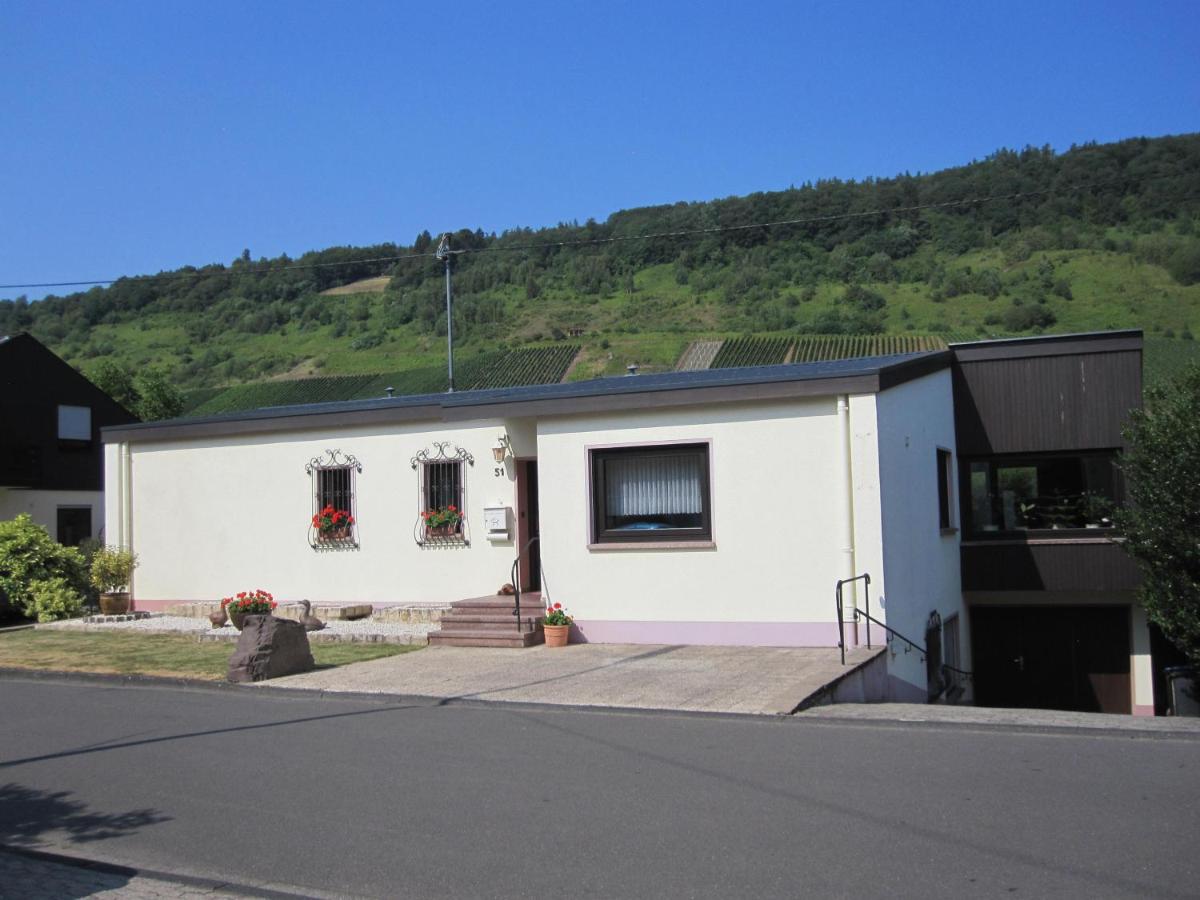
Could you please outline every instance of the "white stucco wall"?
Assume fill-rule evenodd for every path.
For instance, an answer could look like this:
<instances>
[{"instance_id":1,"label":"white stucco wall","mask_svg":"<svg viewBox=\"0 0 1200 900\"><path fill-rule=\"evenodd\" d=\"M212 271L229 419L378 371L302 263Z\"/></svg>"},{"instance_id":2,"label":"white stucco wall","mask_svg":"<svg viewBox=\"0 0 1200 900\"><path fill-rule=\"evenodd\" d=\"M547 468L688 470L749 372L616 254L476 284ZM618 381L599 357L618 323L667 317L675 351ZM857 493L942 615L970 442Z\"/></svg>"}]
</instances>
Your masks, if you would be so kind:
<instances>
[{"instance_id":1,"label":"white stucco wall","mask_svg":"<svg viewBox=\"0 0 1200 900\"><path fill-rule=\"evenodd\" d=\"M492 543L484 538L483 507L496 504L514 507L514 466L509 462L497 477L492 449L507 423L492 420L443 426L431 423L152 443L131 444L132 545L140 559L133 586L135 598L145 609L171 602L216 599L244 589L262 588L285 600L307 599L327 603L440 603L493 593L508 580L515 549L514 540ZM467 547L421 548L413 538L419 510L418 476L409 459L436 440L462 446L475 456L475 466L465 466L467 520L472 543ZM312 482L304 466L330 448L354 455L364 467L356 479L359 549L314 551L308 542L307 526L312 513ZM109 533L119 534L120 502L113 489L107 512ZM117 484L119 445L106 445L106 474ZM514 421L511 433L530 430Z\"/></svg>"},{"instance_id":2,"label":"white stucco wall","mask_svg":"<svg viewBox=\"0 0 1200 900\"><path fill-rule=\"evenodd\" d=\"M937 449L951 450L956 473L957 464L950 370L943 370L889 389L876 396L882 524L882 562L879 579L872 584L882 598L886 624L919 643L924 643L926 623L931 612L937 611L944 621L954 614L959 614L960 668L970 671L969 625L961 588L959 532L943 533L939 525ZM919 652L903 653L903 642L894 641L888 671L901 682L896 699L905 699L903 692L911 687L913 699L923 699L926 693L926 670ZM958 527L957 478L951 502L953 522Z\"/></svg>"},{"instance_id":3,"label":"white stucco wall","mask_svg":"<svg viewBox=\"0 0 1200 900\"><path fill-rule=\"evenodd\" d=\"M97 491L71 491L8 489L0 488L0 520L11 519L22 513L28 513L36 523L45 527L52 537L57 538L57 511L59 507L91 507L92 537L103 538L102 530L104 526L104 493Z\"/></svg>"},{"instance_id":4,"label":"white stucco wall","mask_svg":"<svg viewBox=\"0 0 1200 900\"><path fill-rule=\"evenodd\" d=\"M712 643L811 646L836 644L834 585L840 574L841 544L835 523L839 506L848 502L845 482L837 477L838 425L835 396L801 400L575 416L541 420L538 425L543 560L552 599L563 603L576 616L582 635L589 640L658 643ZM713 548L649 549L627 545L619 549L590 548L589 448L659 442L710 442ZM854 477L868 507L878 490L869 467ZM864 540L871 540L869 523L864 529Z\"/></svg>"}]
</instances>

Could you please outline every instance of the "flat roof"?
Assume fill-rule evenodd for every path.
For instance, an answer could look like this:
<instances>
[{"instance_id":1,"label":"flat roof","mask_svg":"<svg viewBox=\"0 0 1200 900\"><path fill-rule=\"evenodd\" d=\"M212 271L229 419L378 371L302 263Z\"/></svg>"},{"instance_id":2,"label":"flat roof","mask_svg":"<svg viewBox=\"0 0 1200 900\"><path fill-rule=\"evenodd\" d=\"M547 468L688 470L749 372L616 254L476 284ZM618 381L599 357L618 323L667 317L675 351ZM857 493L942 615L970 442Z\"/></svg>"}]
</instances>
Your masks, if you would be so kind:
<instances>
[{"instance_id":1,"label":"flat roof","mask_svg":"<svg viewBox=\"0 0 1200 900\"><path fill-rule=\"evenodd\" d=\"M776 365L609 377L577 382L271 407L206 417L163 420L101 429L104 441L152 441L423 420L458 421L504 416L544 416L723 402L764 400L845 393L874 393L951 365L951 352L940 350L883 356Z\"/></svg>"},{"instance_id":2,"label":"flat roof","mask_svg":"<svg viewBox=\"0 0 1200 900\"><path fill-rule=\"evenodd\" d=\"M104 442L167 440L420 421L462 421L498 417L553 416L729 402L747 402L852 393L875 393L963 361L1103 352L1140 351L1143 343L1140 329L990 340L952 344L945 350L789 364L608 377L577 382L268 407L205 417L174 419L103 428Z\"/></svg>"}]
</instances>

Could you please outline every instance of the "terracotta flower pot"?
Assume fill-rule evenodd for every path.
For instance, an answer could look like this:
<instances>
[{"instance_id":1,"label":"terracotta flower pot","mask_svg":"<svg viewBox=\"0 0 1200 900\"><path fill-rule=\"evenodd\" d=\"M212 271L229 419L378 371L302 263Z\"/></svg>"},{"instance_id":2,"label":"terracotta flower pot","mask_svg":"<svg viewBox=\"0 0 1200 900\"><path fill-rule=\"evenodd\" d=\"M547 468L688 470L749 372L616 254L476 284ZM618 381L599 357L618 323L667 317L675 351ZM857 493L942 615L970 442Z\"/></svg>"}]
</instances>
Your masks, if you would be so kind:
<instances>
[{"instance_id":1,"label":"terracotta flower pot","mask_svg":"<svg viewBox=\"0 0 1200 900\"><path fill-rule=\"evenodd\" d=\"M99 596L99 603L102 614L107 615L122 615L128 613L130 606L130 594L127 592L119 592L117 593L101 593Z\"/></svg>"},{"instance_id":2,"label":"terracotta flower pot","mask_svg":"<svg viewBox=\"0 0 1200 900\"><path fill-rule=\"evenodd\" d=\"M235 612L231 610L227 610L230 622L236 628L240 631L243 627L245 618L249 616L258 615L264 616L272 614L269 613L249 611L243 612Z\"/></svg>"},{"instance_id":3,"label":"terracotta flower pot","mask_svg":"<svg viewBox=\"0 0 1200 900\"><path fill-rule=\"evenodd\" d=\"M547 647L565 647L568 643L570 625L547 625L543 625L545 634L545 642Z\"/></svg>"}]
</instances>

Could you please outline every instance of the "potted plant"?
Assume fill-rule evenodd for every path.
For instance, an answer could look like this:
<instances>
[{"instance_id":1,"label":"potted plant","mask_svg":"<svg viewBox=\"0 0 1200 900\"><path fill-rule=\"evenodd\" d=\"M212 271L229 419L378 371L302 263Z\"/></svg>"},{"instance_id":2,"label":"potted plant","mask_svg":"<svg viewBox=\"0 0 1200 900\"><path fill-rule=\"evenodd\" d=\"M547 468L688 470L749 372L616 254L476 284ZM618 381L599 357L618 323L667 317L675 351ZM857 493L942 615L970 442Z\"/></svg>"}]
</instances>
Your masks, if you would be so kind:
<instances>
[{"instance_id":1,"label":"potted plant","mask_svg":"<svg viewBox=\"0 0 1200 900\"><path fill-rule=\"evenodd\" d=\"M543 624L545 635L545 642L548 647L562 647L567 645L569 636L569 628L573 623L573 619L562 607L560 603L555 603L547 608L546 614L543 618Z\"/></svg>"},{"instance_id":2,"label":"potted plant","mask_svg":"<svg viewBox=\"0 0 1200 900\"><path fill-rule=\"evenodd\" d=\"M277 606L272 594L261 589L241 592L232 597L226 597L221 600L221 606L226 612L230 621L238 631L242 629L245 616L250 615L269 615Z\"/></svg>"},{"instance_id":3,"label":"potted plant","mask_svg":"<svg viewBox=\"0 0 1200 900\"><path fill-rule=\"evenodd\" d=\"M137 556L128 549L106 546L97 550L92 557L90 572L90 579L93 585L99 592L99 604L102 613L106 615L120 615L128 612L131 604L128 588L131 582L132 572L138 565Z\"/></svg>"},{"instance_id":4,"label":"potted plant","mask_svg":"<svg viewBox=\"0 0 1200 900\"><path fill-rule=\"evenodd\" d=\"M451 504L445 507L424 511L421 516L424 520L427 537L440 537L444 538L456 536L461 532L462 513L455 505Z\"/></svg>"},{"instance_id":5,"label":"potted plant","mask_svg":"<svg viewBox=\"0 0 1200 900\"><path fill-rule=\"evenodd\" d=\"M1114 510L1114 503L1109 497L1097 492L1085 492L1083 499L1083 508L1086 527L1092 529L1113 527L1111 517Z\"/></svg>"},{"instance_id":6,"label":"potted plant","mask_svg":"<svg viewBox=\"0 0 1200 900\"><path fill-rule=\"evenodd\" d=\"M337 509L331 505L328 505L312 517L311 526L317 530L318 540L324 542L348 540L351 536L351 529L355 522L354 517L346 510Z\"/></svg>"}]
</instances>

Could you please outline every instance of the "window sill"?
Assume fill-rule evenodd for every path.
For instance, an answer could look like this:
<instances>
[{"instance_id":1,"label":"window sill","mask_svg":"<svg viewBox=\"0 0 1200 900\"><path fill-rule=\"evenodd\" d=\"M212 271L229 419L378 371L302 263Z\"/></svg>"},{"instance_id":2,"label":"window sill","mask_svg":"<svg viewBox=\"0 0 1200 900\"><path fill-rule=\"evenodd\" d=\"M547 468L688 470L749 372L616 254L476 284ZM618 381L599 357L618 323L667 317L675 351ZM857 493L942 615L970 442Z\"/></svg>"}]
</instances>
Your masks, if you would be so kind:
<instances>
[{"instance_id":1,"label":"window sill","mask_svg":"<svg viewBox=\"0 0 1200 900\"><path fill-rule=\"evenodd\" d=\"M958 534L958 529L955 527L940 528L940 536L953 536Z\"/></svg>"},{"instance_id":2,"label":"window sill","mask_svg":"<svg viewBox=\"0 0 1200 900\"><path fill-rule=\"evenodd\" d=\"M968 538L963 540L962 547L979 546L1049 545L1093 545L1123 543L1124 539L1123 535L1111 533L1093 536L1076 534L1062 537L1025 537L1021 536L1000 538Z\"/></svg>"},{"instance_id":3,"label":"window sill","mask_svg":"<svg viewBox=\"0 0 1200 900\"><path fill-rule=\"evenodd\" d=\"M716 550L716 543L710 540L689 540L687 541L640 541L618 542L588 543L587 547L589 551L628 551L651 550Z\"/></svg>"}]
</instances>

